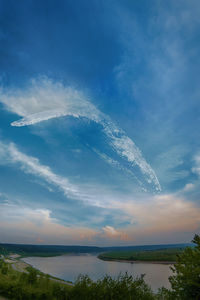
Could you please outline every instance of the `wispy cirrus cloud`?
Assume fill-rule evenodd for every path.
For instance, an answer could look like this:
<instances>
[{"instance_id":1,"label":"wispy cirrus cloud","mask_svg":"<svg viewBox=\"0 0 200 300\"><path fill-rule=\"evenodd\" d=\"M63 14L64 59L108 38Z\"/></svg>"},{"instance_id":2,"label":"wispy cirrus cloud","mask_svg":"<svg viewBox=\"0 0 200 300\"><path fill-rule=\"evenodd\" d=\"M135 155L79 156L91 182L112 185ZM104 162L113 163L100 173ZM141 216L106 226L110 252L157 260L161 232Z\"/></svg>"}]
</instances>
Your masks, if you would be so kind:
<instances>
[{"instance_id":1,"label":"wispy cirrus cloud","mask_svg":"<svg viewBox=\"0 0 200 300\"><path fill-rule=\"evenodd\" d=\"M89 203L91 205L99 206L100 204L90 194L83 191L78 186L73 184L65 177L61 176L57 174L48 166L40 163L39 159L28 155L20 151L14 143L6 143L0 142L0 157L1 163L6 164L4 163L18 165L21 170L26 173L34 175L40 178L53 186L57 188L67 197Z\"/></svg>"},{"instance_id":2,"label":"wispy cirrus cloud","mask_svg":"<svg viewBox=\"0 0 200 300\"><path fill-rule=\"evenodd\" d=\"M192 169L193 174L194 172L199 178L200 176L200 154L199 152L196 156L195 154L194 161L194 165Z\"/></svg>"},{"instance_id":3,"label":"wispy cirrus cloud","mask_svg":"<svg viewBox=\"0 0 200 300\"><path fill-rule=\"evenodd\" d=\"M140 150L131 139L127 136L125 132L112 121L109 116L103 113L98 109L80 92L70 87L66 87L59 83L55 83L47 78L39 81L33 81L31 86L24 90L11 91L1 93L1 101L7 109L23 117L20 121L15 121L10 124L13 126L20 126L32 125L55 118L70 116L77 118L84 117L101 125L102 129L106 136L106 142L114 152L118 154L121 159L127 164L127 168L131 170L142 183L158 191L162 190L161 189L158 179L154 171L144 158Z\"/></svg>"},{"instance_id":4,"label":"wispy cirrus cloud","mask_svg":"<svg viewBox=\"0 0 200 300\"><path fill-rule=\"evenodd\" d=\"M185 160L186 155L192 157L193 155L192 143L199 144L197 131L193 129L199 127L199 120L196 114L199 115L199 89L197 81L199 70L195 67L199 61L198 54L199 45L197 37L199 30L199 20L198 18L200 6L198 1L189 2L184 0L181 3L170 1L171 5L167 6L164 2L158 4L156 0L153 6L152 4L145 22L141 23L136 11L131 10L129 6L124 3L120 3L116 8L118 19L115 25L118 27L119 37L123 50L123 54L119 63L115 68L115 73L118 90L121 95L127 92L127 98L131 97L139 112L132 124L136 124L142 120L143 138L147 147L155 144L153 160L159 180L162 185L163 190L177 186L177 182L183 182L183 186L189 179L190 175L187 164ZM186 120L189 120L187 130L185 126Z\"/></svg>"}]
</instances>

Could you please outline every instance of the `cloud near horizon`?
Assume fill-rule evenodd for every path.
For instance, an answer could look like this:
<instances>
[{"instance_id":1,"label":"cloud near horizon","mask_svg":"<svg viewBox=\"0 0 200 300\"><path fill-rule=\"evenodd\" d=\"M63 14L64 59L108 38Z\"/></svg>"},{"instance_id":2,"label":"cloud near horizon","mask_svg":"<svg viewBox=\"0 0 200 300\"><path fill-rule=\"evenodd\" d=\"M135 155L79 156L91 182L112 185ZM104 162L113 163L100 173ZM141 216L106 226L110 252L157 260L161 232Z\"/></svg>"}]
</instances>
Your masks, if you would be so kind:
<instances>
[{"instance_id":1,"label":"cloud near horizon","mask_svg":"<svg viewBox=\"0 0 200 300\"><path fill-rule=\"evenodd\" d=\"M18 242L38 244L38 243L47 244L59 244L96 245L100 246L111 245L126 245L149 244L159 244L161 237L165 239L165 243L181 243L185 241L190 241L195 233L199 231L200 227L200 208L195 203L189 202L177 195L162 195L148 199L148 203L144 201L140 202L127 200L122 203L113 201L110 204L113 209L120 208L123 213L127 213L130 219L130 224L122 229L108 225L98 229L92 229L86 226L68 226L62 225L58 219L51 217L52 213L49 209L36 209L25 207L20 204L16 204L11 201L5 201L0 203L0 230L1 242L12 242L14 236Z\"/></svg>"},{"instance_id":2,"label":"cloud near horizon","mask_svg":"<svg viewBox=\"0 0 200 300\"><path fill-rule=\"evenodd\" d=\"M19 243L46 244L78 244L76 245L85 244L91 245L94 244L102 245L110 240L115 241L124 241L128 240L128 236L122 231L109 226L104 226L101 230L97 230L86 227L70 227L59 224L58 220L51 217L51 211L47 209L33 209L12 203L11 201L7 201L0 203L0 232L1 242L6 243L11 243L15 235L15 237Z\"/></svg>"}]
</instances>

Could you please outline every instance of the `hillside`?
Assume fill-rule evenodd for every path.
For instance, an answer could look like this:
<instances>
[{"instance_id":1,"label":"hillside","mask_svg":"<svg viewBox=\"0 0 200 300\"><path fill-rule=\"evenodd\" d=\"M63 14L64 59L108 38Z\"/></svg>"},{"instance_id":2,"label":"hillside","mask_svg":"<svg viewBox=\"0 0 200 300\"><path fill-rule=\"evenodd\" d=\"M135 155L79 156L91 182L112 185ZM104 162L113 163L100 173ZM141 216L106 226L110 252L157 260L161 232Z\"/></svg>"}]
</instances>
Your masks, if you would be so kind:
<instances>
[{"instance_id":1,"label":"hillside","mask_svg":"<svg viewBox=\"0 0 200 300\"><path fill-rule=\"evenodd\" d=\"M157 245L134 246L108 247L83 246L69 245L71 246L57 245L41 245L19 244L8 244L0 243L0 254L6 255L14 253L18 254L24 257L27 256L57 256L62 255L68 253L96 253L113 252L128 251L126 252L133 251L140 251L138 252L144 251L164 249L171 249L178 248L182 249L187 246L191 246L191 244L179 244Z\"/></svg>"}]
</instances>

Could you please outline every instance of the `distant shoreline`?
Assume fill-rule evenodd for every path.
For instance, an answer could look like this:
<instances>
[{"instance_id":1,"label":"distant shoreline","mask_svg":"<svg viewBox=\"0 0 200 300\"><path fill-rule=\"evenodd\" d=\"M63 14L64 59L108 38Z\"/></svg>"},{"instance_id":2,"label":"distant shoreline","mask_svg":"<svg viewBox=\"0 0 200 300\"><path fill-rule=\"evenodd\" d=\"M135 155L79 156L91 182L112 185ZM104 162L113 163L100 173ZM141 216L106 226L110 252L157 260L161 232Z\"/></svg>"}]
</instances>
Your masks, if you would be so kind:
<instances>
[{"instance_id":1,"label":"distant shoreline","mask_svg":"<svg viewBox=\"0 0 200 300\"><path fill-rule=\"evenodd\" d=\"M163 264L170 265L175 263L175 261L155 260L135 260L114 258L109 258L101 256L101 255L102 254L98 255L100 253L89 253L89 254L97 256L97 258L103 261L109 261L120 262L125 263L123 262L132 263L144 263L159 264ZM75 255L79 256L81 254L87 254L85 253L63 253L65 254L49 255L49 257L47 253L47 255L40 256L38 253L38 255L28 256L21 256L19 259L23 261L24 258L37 257L43 258L47 258L63 256L68 255L66 256Z\"/></svg>"},{"instance_id":2,"label":"distant shoreline","mask_svg":"<svg viewBox=\"0 0 200 300\"><path fill-rule=\"evenodd\" d=\"M175 263L177 259L177 255L181 254L183 250L184 249L178 248L174 248L172 249L164 249L145 251L118 251L106 252L99 255L98 258L107 261L127 262L132 263L143 263L162 264L166 264L170 265Z\"/></svg>"},{"instance_id":3,"label":"distant shoreline","mask_svg":"<svg viewBox=\"0 0 200 300\"><path fill-rule=\"evenodd\" d=\"M132 260L120 259L116 259L108 258L98 257L100 260L105 261L110 261L119 262L126 263L124 262L131 263L144 263L159 264L168 264L170 265L175 263L175 261L157 261L153 260L155 261L145 260Z\"/></svg>"}]
</instances>

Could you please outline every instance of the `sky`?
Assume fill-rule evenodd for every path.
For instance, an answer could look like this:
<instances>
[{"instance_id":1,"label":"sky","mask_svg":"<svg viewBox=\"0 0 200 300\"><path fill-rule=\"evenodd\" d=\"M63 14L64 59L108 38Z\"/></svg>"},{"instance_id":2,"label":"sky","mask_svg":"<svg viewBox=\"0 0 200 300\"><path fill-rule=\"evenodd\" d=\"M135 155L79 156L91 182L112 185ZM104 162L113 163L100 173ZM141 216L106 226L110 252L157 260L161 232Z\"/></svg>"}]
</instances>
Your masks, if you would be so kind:
<instances>
[{"instance_id":1,"label":"sky","mask_svg":"<svg viewBox=\"0 0 200 300\"><path fill-rule=\"evenodd\" d=\"M106 246L181 243L190 242L195 234L200 232L200 95L199 87L200 67L200 4L198 0L183 0L175 1L147 0L135 1L129 0L55 1L23 0L19 2L12 0L0 0L0 242L9 243L82 245Z\"/></svg>"}]
</instances>

